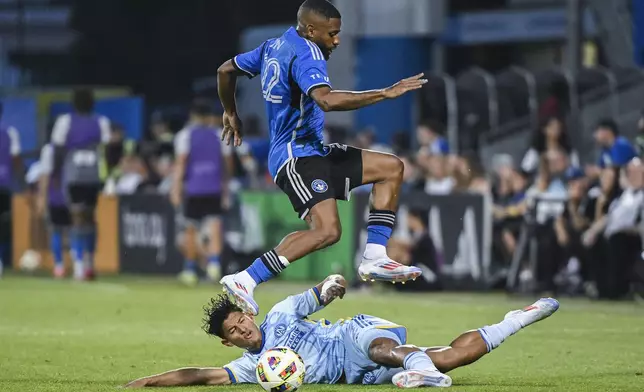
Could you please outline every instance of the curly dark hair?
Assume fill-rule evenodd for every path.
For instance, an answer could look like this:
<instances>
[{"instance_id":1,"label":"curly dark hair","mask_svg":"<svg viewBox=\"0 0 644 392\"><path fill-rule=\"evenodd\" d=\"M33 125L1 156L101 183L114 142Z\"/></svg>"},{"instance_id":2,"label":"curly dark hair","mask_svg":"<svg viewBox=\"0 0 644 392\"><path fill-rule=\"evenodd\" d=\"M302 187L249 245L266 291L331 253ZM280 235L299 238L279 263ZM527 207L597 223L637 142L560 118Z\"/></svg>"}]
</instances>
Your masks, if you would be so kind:
<instances>
[{"instance_id":1,"label":"curly dark hair","mask_svg":"<svg viewBox=\"0 0 644 392\"><path fill-rule=\"evenodd\" d=\"M203 307L204 315L202 328L208 335L217 336L223 339L223 323L230 313L235 312L242 312L242 309L240 308L231 301L228 296L221 294L212 298L211 298L209 303Z\"/></svg>"}]
</instances>

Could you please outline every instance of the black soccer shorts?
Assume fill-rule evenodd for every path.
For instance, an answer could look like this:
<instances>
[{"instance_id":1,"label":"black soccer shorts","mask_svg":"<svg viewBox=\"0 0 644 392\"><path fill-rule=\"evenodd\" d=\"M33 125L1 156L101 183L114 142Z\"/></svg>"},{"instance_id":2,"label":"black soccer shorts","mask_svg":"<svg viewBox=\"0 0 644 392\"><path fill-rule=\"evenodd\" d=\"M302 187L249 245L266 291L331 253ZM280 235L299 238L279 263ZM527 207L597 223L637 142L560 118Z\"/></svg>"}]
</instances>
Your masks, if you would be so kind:
<instances>
[{"instance_id":1,"label":"black soccer shorts","mask_svg":"<svg viewBox=\"0 0 644 392\"><path fill-rule=\"evenodd\" d=\"M209 195L186 196L183 208L183 215L190 224L200 224L210 218L219 218L223 213L222 197L221 194L207 194Z\"/></svg>"},{"instance_id":2,"label":"black soccer shorts","mask_svg":"<svg viewBox=\"0 0 644 392\"><path fill-rule=\"evenodd\" d=\"M67 188L67 198L71 208L95 209L97 205L99 196L101 192L102 186L101 184L70 184Z\"/></svg>"},{"instance_id":3,"label":"black soccer shorts","mask_svg":"<svg viewBox=\"0 0 644 392\"><path fill-rule=\"evenodd\" d=\"M326 199L349 200L351 190L362 185L362 150L357 148L341 144L331 144L328 156L313 156L294 158L288 161L277 174L276 183L288 197L295 211L301 219L305 219L312 207Z\"/></svg>"},{"instance_id":4,"label":"black soccer shorts","mask_svg":"<svg viewBox=\"0 0 644 392\"><path fill-rule=\"evenodd\" d=\"M52 226L59 227L67 227L71 226L72 222L70 213L69 209L65 206L48 206L48 218L49 222Z\"/></svg>"}]
</instances>

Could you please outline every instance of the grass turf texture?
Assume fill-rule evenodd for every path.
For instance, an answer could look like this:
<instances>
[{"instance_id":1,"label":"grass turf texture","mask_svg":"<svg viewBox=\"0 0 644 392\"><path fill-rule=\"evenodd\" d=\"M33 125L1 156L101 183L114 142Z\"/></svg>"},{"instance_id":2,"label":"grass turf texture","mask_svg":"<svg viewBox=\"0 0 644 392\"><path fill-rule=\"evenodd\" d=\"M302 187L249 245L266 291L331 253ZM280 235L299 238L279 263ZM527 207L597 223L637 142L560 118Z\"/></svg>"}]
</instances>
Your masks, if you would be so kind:
<instances>
[{"instance_id":1,"label":"grass turf texture","mask_svg":"<svg viewBox=\"0 0 644 392\"><path fill-rule=\"evenodd\" d=\"M114 391L131 379L184 366L220 366L239 356L242 350L224 347L216 340L208 337L200 330L202 307L211 295L219 292L219 288L203 285L195 289L184 288L170 280L135 278L112 278L89 284L12 276L5 276L0 282L0 391ZM450 373L454 381L453 391L643 391L644 384L644 309L634 304L620 303L594 303L584 300L563 299L561 308L553 317L521 331L477 363ZM422 345L443 345L463 331L499 321L507 311L528 304L531 300L511 298L498 294L434 294L408 295L350 292L346 296L315 316L332 320L361 313L373 314L407 326L410 343ZM302 292L308 286L281 283L262 286L257 294L263 312L287 295ZM394 386L305 385L302 391L394 391ZM261 391L257 385L242 386L174 388L173 391L201 391L210 390Z\"/></svg>"}]
</instances>

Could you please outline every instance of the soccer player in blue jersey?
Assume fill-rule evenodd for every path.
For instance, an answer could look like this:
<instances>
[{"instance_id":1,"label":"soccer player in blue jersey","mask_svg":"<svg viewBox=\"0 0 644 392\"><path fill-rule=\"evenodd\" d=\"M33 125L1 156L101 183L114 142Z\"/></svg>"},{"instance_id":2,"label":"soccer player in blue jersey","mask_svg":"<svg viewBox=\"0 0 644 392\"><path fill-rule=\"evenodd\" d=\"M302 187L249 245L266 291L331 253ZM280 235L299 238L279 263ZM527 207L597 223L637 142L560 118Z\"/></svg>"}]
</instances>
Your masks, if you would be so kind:
<instances>
[{"instance_id":1,"label":"soccer player in blue jersey","mask_svg":"<svg viewBox=\"0 0 644 392\"><path fill-rule=\"evenodd\" d=\"M309 224L309 230L292 233L283 239L280 244L260 257L247 269L238 274L226 276L220 281L239 307L252 314L258 314L258 306L252 297L255 287L277 275L291 263L313 252L330 246L340 239L341 229L336 200L348 200L350 191L364 184L373 184L367 243L358 272L362 279L401 282L418 277L421 273L420 269L403 265L390 259L386 252L386 246L394 225L404 166L400 159L392 155L337 144L323 145L324 112L353 110L403 95L407 92L421 88L426 82L420 74L401 81L388 88L359 92L333 90L328 76L326 62L332 52L340 43L341 18L337 9L325 0L306 0L298 11L296 28L290 28L281 37L268 40L252 51L238 55L221 66L218 71L218 92L225 110L223 139L239 147L242 141L242 129L235 101L236 77L245 75L251 78L260 75L270 129L269 169L276 183L288 196L298 216Z\"/></svg>"},{"instance_id":2,"label":"soccer player in blue jersey","mask_svg":"<svg viewBox=\"0 0 644 392\"><path fill-rule=\"evenodd\" d=\"M222 367L198 368L184 368L136 380L130 383L128 387L206 385L225 385L239 383L256 383L255 367L263 352L274 347L289 347L301 356L305 365L305 383L385 384L391 382L402 388L429 386L448 387L453 381L445 373L453 369L473 363L497 347L507 338L522 329L553 314L560 305L554 298L543 298L523 309L509 312L501 322L463 333L447 346L426 348L407 344L405 327L374 316L360 315L332 324L324 320L315 321L308 318L339 297L344 298L346 283L342 276L332 275L316 286L301 294L289 297L272 308L260 326L255 324L253 316L244 313L224 295L214 298L206 309L204 328L207 334L219 337L225 346L235 346L246 350L242 357Z\"/></svg>"}]
</instances>

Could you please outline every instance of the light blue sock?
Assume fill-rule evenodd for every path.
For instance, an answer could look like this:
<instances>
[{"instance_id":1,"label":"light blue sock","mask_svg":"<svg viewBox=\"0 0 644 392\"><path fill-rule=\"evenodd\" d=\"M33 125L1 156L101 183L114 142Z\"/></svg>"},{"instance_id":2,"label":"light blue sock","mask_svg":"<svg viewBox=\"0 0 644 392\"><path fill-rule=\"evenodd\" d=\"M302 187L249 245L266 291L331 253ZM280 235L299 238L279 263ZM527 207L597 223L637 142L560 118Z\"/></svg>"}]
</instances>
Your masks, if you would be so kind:
<instances>
[{"instance_id":1,"label":"light blue sock","mask_svg":"<svg viewBox=\"0 0 644 392\"><path fill-rule=\"evenodd\" d=\"M403 364L403 368L406 370L437 370L430 357L423 351L416 351L407 355L404 359Z\"/></svg>"},{"instance_id":2,"label":"light blue sock","mask_svg":"<svg viewBox=\"0 0 644 392\"><path fill-rule=\"evenodd\" d=\"M496 324L479 328L478 330L486 345L489 353L490 352L497 347L506 339L510 336L518 332L522 328L520 322L511 317Z\"/></svg>"}]
</instances>

